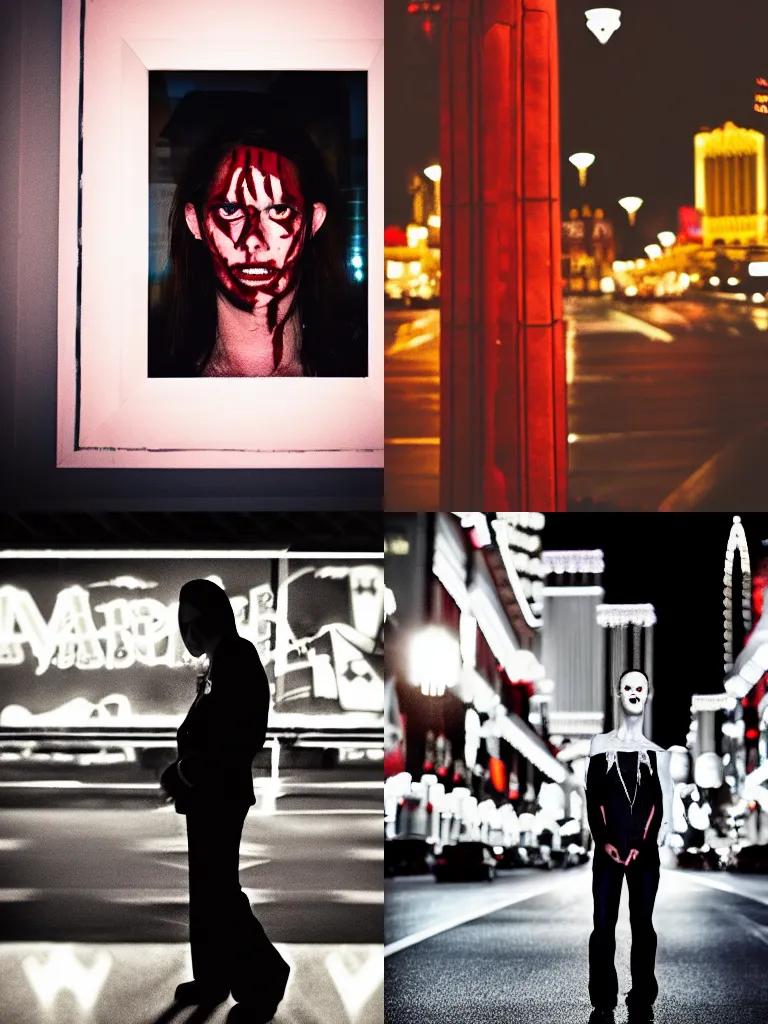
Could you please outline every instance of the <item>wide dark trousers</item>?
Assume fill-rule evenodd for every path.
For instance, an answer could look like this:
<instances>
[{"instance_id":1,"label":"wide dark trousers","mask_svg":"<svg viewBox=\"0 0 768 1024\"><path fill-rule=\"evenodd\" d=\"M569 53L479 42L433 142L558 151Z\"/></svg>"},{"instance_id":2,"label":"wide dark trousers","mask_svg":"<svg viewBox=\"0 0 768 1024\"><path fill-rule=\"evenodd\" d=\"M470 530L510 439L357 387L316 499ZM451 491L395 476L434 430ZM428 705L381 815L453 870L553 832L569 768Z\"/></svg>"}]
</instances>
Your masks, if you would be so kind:
<instances>
[{"instance_id":1,"label":"wide dark trousers","mask_svg":"<svg viewBox=\"0 0 768 1024\"><path fill-rule=\"evenodd\" d=\"M284 992L288 976L288 967L268 940L260 924L252 913L249 900L241 888L239 878L239 847L248 805L223 803L196 808L187 813L190 900L189 905L190 942L194 980L202 987L230 991L235 999L277 1005Z\"/></svg>"},{"instance_id":2,"label":"wide dark trousers","mask_svg":"<svg viewBox=\"0 0 768 1024\"><path fill-rule=\"evenodd\" d=\"M589 992L592 1005L603 1010L616 1008L618 992L618 980L614 962L615 952L615 933L623 879L627 880L632 939L630 964L631 968L632 988L627 998L627 1005L644 1008L652 1006L658 994L658 986L655 976L655 962L657 939L652 920L652 916L659 879L658 853L643 863L642 856L627 867L616 864L603 850L596 850L593 863L594 926L589 943Z\"/></svg>"}]
</instances>

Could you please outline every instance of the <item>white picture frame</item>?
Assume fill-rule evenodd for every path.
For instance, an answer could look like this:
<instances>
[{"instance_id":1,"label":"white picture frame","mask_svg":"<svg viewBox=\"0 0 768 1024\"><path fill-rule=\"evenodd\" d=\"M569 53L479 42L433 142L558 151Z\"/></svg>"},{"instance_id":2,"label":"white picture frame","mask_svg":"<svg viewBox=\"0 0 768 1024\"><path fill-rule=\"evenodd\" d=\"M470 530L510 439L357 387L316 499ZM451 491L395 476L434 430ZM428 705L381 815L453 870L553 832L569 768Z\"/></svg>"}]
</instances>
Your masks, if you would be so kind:
<instances>
[{"instance_id":1,"label":"white picture frame","mask_svg":"<svg viewBox=\"0 0 768 1024\"><path fill-rule=\"evenodd\" d=\"M170 468L377 468L384 464L383 292L374 284L383 279L383 0L152 0L62 0L57 456L57 467ZM166 70L367 70L368 145L368 377L359 378L150 378L147 373L148 177L148 72Z\"/></svg>"}]
</instances>

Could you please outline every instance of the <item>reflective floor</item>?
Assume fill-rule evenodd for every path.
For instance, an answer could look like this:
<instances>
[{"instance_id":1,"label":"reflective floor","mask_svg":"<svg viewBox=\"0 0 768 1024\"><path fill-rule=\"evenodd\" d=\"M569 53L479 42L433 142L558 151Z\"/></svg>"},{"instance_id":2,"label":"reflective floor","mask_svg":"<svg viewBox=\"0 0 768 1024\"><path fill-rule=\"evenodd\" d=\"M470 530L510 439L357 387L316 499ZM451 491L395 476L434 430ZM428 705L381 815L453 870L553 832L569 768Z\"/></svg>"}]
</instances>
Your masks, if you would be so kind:
<instances>
[{"instance_id":1,"label":"reflective floor","mask_svg":"<svg viewBox=\"0 0 768 1024\"><path fill-rule=\"evenodd\" d=\"M234 1003L232 999L208 1012L192 1007L173 1009L173 994L177 984L192 977L187 944L4 943L0 945L0 986L3 1024L81 1024L182 1024L209 1021L214 1024L225 1022ZM293 967L286 996L274 1020L276 1024L380 1024L383 1020L383 947L375 945L278 945L281 954Z\"/></svg>"},{"instance_id":2,"label":"reflective floor","mask_svg":"<svg viewBox=\"0 0 768 1024\"><path fill-rule=\"evenodd\" d=\"M4 789L0 806L0 1024L203 1024L224 1024L234 1004L231 999L208 1013L193 1007L176 1008L172 1000L177 984L192 977L188 940L188 868L185 818L149 799L78 799L32 788L15 793ZM288 991L275 1019L278 1024L382 1024L383 1010L381 779L379 768L375 774L304 772L285 782L282 795L272 805L262 799L247 815L240 850L240 882L266 932L292 967Z\"/></svg>"}]
</instances>

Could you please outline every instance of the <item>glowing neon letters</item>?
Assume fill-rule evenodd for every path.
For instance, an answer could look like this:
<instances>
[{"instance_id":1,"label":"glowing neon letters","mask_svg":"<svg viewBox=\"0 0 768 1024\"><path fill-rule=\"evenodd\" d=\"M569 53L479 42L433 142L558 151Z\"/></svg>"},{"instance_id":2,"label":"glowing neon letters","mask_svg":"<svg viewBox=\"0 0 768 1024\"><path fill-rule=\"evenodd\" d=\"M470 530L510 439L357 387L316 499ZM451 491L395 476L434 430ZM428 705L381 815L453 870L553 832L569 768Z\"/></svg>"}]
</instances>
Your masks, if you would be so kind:
<instances>
[{"instance_id":1,"label":"glowing neon letters","mask_svg":"<svg viewBox=\"0 0 768 1024\"><path fill-rule=\"evenodd\" d=\"M383 680L377 667L379 634L384 618L384 583L382 566L373 564L336 564L324 566L305 566L286 575L275 591L267 582L230 597L239 632L256 644L265 667L271 664L276 684L275 701L279 704L310 697L338 700L343 710L382 712L383 708ZM143 593L105 598L93 590L116 583L111 581L83 586L78 583L66 586L57 592L49 618L45 617L29 589L9 583L0 586L0 666L21 666L31 659L38 678L53 669L90 671L119 670L139 666L183 667L193 663L178 634L177 601L166 602ZM339 580L339 595L347 595L335 611L323 617L327 592L320 589L327 580ZM128 589L148 591L151 585L142 584Z\"/></svg>"}]
</instances>

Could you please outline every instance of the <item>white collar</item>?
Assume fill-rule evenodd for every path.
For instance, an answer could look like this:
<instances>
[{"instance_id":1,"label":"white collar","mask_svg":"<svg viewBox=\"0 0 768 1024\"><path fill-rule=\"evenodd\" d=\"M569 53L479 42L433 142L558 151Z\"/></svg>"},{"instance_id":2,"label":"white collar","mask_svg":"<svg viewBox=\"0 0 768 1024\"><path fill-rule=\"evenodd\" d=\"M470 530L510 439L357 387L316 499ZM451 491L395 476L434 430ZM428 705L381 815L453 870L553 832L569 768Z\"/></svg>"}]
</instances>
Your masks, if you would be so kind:
<instances>
[{"instance_id":1,"label":"white collar","mask_svg":"<svg viewBox=\"0 0 768 1024\"><path fill-rule=\"evenodd\" d=\"M645 764L653 776L653 770L650 759L648 750L644 749L637 749L638 759L638 772L641 764ZM618 751L615 749L609 749L606 751L607 765L606 773L610 771L613 766L617 763L617 755ZM630 753L634 751L621 751ZM617 771L619 770L617 766Z\"/></svg>"}]
</instances>

